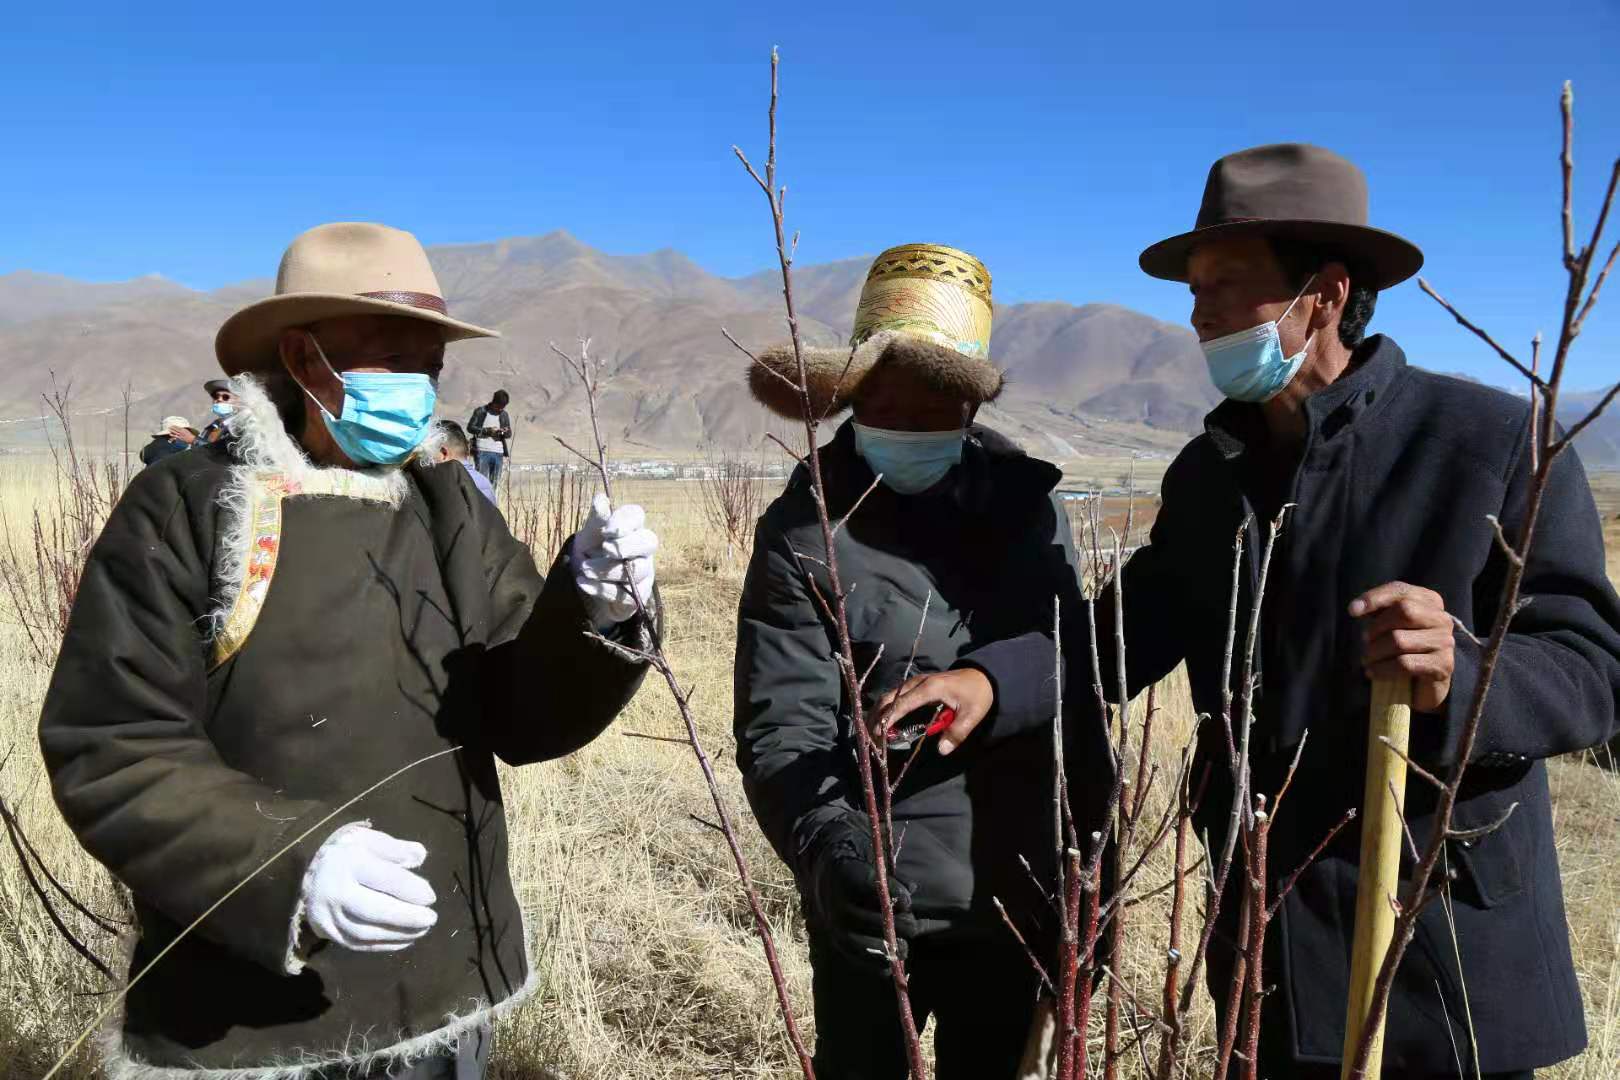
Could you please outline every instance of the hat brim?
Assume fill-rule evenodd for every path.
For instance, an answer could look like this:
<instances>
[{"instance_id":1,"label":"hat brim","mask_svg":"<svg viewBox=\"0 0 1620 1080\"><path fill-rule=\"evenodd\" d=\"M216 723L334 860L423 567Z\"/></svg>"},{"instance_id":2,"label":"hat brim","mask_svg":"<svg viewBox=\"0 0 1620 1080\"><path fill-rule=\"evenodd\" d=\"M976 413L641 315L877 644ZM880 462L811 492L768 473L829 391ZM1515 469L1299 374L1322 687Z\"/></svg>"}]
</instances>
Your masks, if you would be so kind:
<instances>
[{"instance_id":1,"label":"hat brim","mask_svg":"<svg viewBox=\"0 0 1620 1080\"><path fill-rule=\"evenodd\" d=\"M847 347L802 347L811 406L818 417L835 414L850 406L862 383L880 363L897 365L918 374L931 386L977 406L996 399L1006 382L1004 372L991 360L969 356L937 343L902 333L887 331L875 334L853 350ZM758 354L758 363L750 363L747 378L753 396L778 416L801 420L801 400L798 390L797 364L791 343L769 347Z\"/></svg>"},{"instance_id":2,"label":"hat brim","mask_svg":"<svg viewBox=\"0 0 1620 1080\"><path fill-rule=\"evenodd\" d=\"M379 299L342 294L290 293L259 300L235 313L221 326L215 341L216 356L223 371L229 376L273 371L279 364L279 341L282 331L330 318L357 315L388 315L406 317L441 326L446 342L476 338L499 338L499 332L421 308Z\"/></svg>"},{"instance_id":3,"label":"hat brim","mask_svg":"<svg viewBox=\"0 0 1620 1080\"><path fill-rule=\"evenodd\" d=\"M1246 234L1295 239L1334 249L1355 262L1359 270L1370 279L1364 283L1380 291L1405 281L1420 270L1425 260L1420 248L1396 234L1375 228L1339 222L1284 219L1263 219L1223 223L1189 231L1155 243L1141 253L1138 264L1146 274L1164 280L1186 282L1188 257L1195 247L1213 241Z\"/></svg>"}]
</instances>

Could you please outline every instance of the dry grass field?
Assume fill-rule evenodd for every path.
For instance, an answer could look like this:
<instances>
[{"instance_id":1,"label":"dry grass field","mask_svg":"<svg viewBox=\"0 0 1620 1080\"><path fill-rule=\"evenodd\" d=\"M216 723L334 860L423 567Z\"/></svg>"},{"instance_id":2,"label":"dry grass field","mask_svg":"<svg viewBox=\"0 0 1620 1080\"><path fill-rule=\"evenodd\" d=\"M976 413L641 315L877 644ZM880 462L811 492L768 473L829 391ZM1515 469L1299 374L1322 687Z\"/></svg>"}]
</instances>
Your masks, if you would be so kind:
<instances>
[{"instance_id":1,"label":"dry grass field","mask_svg":"<svg viewBox=\"0 0 1620 1080\"><path fill-rule=\"evenodd\" d=\"M681 724L665 686L651 678L621 719L594 744L567 760L505 773L504 782L512 829L514 874L546 981L542 993L498 1030L494 1077L569 1077L584 1080L788 1076L794 1073L750 921L723 843L689 815L712 813L697 765L684 747L626 737L627 731L677 737ZM695 712L734 812L743 821L746 847L780 942L798 1008L809 1026L809 971L795 892L747 812L731 760L730 669L741 564L727 561L724 539L703 521L692 483L649 482L630 486L664 540L660 569L672 662L684 682L696 687ZM1566 1080L1610 1080L1620 1074L1620 791L1620 776L1579 760L1552 763L1560 850L1576 957L1587 1002L1592 1048L1578 1060L1544 1074ZM13 851L0 849L0 1077L38 1078L107 999L107 981L64 944L29 891ZM92 908L118 917L121 902L98 866L83 854L56 814L35 746L34 727L48 671L28 654L14 620L0 603L0 791L52 873ZM14 540L50 487L49 462L17 463L0 464L0 505ZM1162 952L1162 919L1146 904L1136 909L1126 976L1145 988ZM1157 749L1168 765L1187 734L1190 708L1179 672L1160 692L1171 735ZM1620 571L1620 479L1607 477L1601 486L1614 576ZM118 955L115 941L70 911L67 924L109 962ZM62 1075L81 1080L98 1075L91 1056L82 1052ZM1163 869L1143 882L1165 881Z\"/></svg>"}]
</instances>

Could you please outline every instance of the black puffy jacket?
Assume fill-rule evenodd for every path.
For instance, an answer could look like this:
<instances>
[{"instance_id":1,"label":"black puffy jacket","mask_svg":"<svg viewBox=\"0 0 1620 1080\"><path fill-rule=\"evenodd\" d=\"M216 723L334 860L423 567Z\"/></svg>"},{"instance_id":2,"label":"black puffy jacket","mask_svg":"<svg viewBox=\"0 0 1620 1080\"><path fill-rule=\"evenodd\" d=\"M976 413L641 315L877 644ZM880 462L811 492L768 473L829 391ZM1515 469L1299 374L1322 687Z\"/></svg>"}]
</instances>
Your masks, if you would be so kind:
<instances>
[{"instance_id":1,"label":"black puffy jacket","mask_svg":"<svg viewBox=\"0 0 1620 1080\"><path fill-rule=\"evenodd\" d=\"M1024 640L1052 625L1054 595L1076 612L1080 604L1069 524L1052 492L1061 474L1055 466L1029 457L988 428L972 428L959 466L929 493L904 497L880 485L863 501L836 540L857 667L877 663L864 692L866 710L901 681L915 641L918 674L975 664L1008 641ZM809 591L807 572L828 596L824 545L803 466L760 520L740 607L735 675L735 725L745 789L755 813L779 855L794 869L819 827L862 808L848 702L835 660L837 634ZM1014 717L999 705L959 749L947 758L925 748L895 797L893 816L900 849L897 870L924 930L969 919L997 919L990 902L997 896L1039 933L1044 910L1018 857L1026 857L1044 882L1053 879L1051 710L1043 701L1035 714ZM1101 725L1081 707L1070 722L1068 770L1077 819L1084 829L1106 798L1111 771ZM832 513L837 518L870 486L874 475L854 449L852 428L846 424L820 452ZM1021 651L995 665L1001 678L1024 679ZM1028 677L1051 679L1050 648L1044 657L1029 657ZM997 686L998 698L1038 699Z\"/></svg>"}]
</instances>

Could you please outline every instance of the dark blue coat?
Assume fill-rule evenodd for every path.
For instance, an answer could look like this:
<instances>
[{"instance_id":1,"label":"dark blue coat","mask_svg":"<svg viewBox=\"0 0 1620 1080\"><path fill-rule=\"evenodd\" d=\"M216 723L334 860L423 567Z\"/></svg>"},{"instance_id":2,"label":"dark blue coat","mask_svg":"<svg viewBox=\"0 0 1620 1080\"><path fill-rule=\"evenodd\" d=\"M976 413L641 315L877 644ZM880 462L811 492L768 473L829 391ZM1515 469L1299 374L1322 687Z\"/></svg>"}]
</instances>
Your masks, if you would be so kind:
<instances>
[{"instance_id":1,"label":"dark blue coat","mask_svg":"<svg viewBox=\"0 0 1620 1080\"><path fill-rule=\"evenodd\" d=\"M1271 890L1363 795L1369 684L1361 670L1362 628L1346 612L1351 599L1395 579L1435 589L1466 628L1486 638L1497 613L1505 567L1486 516L1499 517L1510 537L1520 532L1529 478L1526 401L1496 390L1408 367L1401 349L1381 335L1364 343L1349 374L1305 402L1308 431L1298 466L1270 496L1295 503L1277 548L1264 600L1254 758L1257 791L1275 792L1293 751L1309 728L1298 779L1271 831ZM1607 577L1600 523L1584 473L1573 452L1565 452L1552 471L1523 588L1531 603L1516 617L1488 696L1485 716L1454 823L1463 828L1487 824L1518 803L1504 828L1478 842L1449 844L1456 944L1440 904L1428 909L1396 980L1385 1046L1385 1066L1446 1075L1455 1069L1452 1040L1468 1058L1470 1014L1484 1073L1542 1067L1579 1053L1586 1041L1581 999L1570 955L1544 758L1600 744L1614 732L1620 688L1620 601ZM1195 707L1218 719L1202 728L1200 758L1211 770L1199 825L1219 851L1232 795L1219 723L1234 536L1260 496L1254 483L1256 407L1229 402L1219 406L1166 473L1151 539L1124 572L1128 680L1133 693L1187 661ZM1352 826L1301 878L1267 937L1266 973L1280 989L1266 1000L1267 1041L1280 1040L1300 1061L1334 1063L1341 1057L1358 868L1359 830ZM1449 765L1479 676L1482 648L1458 633L1454 682L1441 713L1413 717L1413 757L1435 771ZM1010 648L980 661L1003 665L997 688L1039 688L1041 679L1015 677L1016 666L1040 663L1046 648L1032 642L1022 662ZM1420 842L1432 834L1435 793L1415 776L1408 782L1408 818ZM1254 590L1265 527L1259 520L1249 530L1239 615L1240 637ZM1099 639L1112 641L1112 599L1097 603ZM1221 983L1231 954L1212 954L1212 978ZM1039 715L1034 703L1002 703L1015 715ZM1232 933L1238 904L1235 892L1224 904Z\"/></svg>"}]
</instances>

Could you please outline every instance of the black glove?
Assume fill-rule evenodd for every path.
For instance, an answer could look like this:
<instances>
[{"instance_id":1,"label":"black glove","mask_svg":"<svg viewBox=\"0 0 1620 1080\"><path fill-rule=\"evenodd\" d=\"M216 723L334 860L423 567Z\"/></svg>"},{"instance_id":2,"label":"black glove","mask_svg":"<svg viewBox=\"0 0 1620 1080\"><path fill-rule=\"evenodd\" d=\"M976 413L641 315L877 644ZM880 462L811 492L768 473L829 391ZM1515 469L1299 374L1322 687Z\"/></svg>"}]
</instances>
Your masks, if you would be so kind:
<instances>
[{"instance_id":1,"label":"black glove","mask_svg":"<svg viewBox=\"0 0 1620 1080\"><path fill-rule=\"evenodd\" d=\"M814 837L801 859L802 872L800 886L810 921L848 960L884 973L889 969L869 824L865 817L852 815L826 824ZM900 961L906 958L908 939L917 933L917 923L911 912L910 890L891 872L888 877Z\"/></svg>"}]
</instances>

